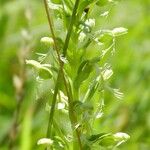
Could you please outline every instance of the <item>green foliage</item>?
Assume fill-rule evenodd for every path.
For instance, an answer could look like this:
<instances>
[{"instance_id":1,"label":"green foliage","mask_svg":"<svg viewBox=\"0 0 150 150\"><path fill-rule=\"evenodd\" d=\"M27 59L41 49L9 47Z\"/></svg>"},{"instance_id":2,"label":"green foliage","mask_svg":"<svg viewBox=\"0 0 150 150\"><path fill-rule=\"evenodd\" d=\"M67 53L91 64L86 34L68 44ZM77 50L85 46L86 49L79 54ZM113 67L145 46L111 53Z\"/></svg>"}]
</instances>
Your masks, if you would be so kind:
<instances>
[{"instance_id":1,"label":"green foliage","mask_svg":"<svg viewBox=\"0 0 150 150\"><path fill-rule=\"evenodd\" d=\"M55 141L57 144L57 141L51 133L51 126L55 117L56 123L60 120L57 115L57 110L60 114L61 110L64 114L64 121L69 115L70 120L69 124L72 128L72 132L68 135L72 137L70 142L67 142L70 146L73 142L73 149L84 149L88 146L89 149L93 149L95 145L93 141L93 137L97 137L96 141L100 139L99 144L104 147L114 147L119 145L125 140L120 139L116 139L114 135L108 134L100 134L97 136L92 135L95 121L99 117L95 116L96 110L94 104L88 102L92 100L95 94L101 95L101 91L105 91L106 81L110 78L113 73L111 69L107 67L106 60L101 63L98 63L104 58L108 51L114 51L115 37L122 35L127 33L127 29L122 27L111 30L101 30L98 34L93 30L95 26L95 20L87 16L85 10L88 6L92 5L93 8L96 7L95 2L97 1L81 1L80 4L78 0L76 0L74 6L69 5L69 2L65 1L49 2L48 5L45 1L45 6L48 6L50 10L53 9L56 14L56 20L59 18L65 23L61 25L62 30L67 31L66 40L63 40L64 46L62 55L60 52L63 50L59 49L58 51L56 44L60 44L56 42L54 30L58 30L52 26L51 21L52 23L51 17L47 11L47 15L52 35L52 39L44 37L40 41L50 45L54 44L54 51L56 51L53 56L53 62L51 59L51 64L53 63L57 64L56 68L60 71L55 74L52 70L47 68L48 64L42 64L34 60L27 60L26 63L31 65L38 70L38 76L47 71L53 77L55 86L53 94L53 100L49 106L50 112L47 134L47 138L51 137L54 143L52 141L50 145L55 149ZM89 45L92 45L95 39L97 45L99 45L99 41L97 40L97 36L102 36L107 33L113 39L109 42L112 46L107 47L99 51L99 56L88 59L85 54ZM90 78L97 78L93 82L89 88L88 84L83 86L87 91L82 91L81 87L83 83L87 81ZM67 96L67 106L62 100L62 94L64 95L65 92ZM73 61L78 61L76 68L75 66L70 63L69 59ZM121 94L116 90L114 90L114 94L121 98ZM56 131L54 129L52 133L60 138ZM66 87L59 87L58 83L64 84ZM69 13L69 7L72 7L73 11L72 13ZM83 46L79 46L83 41L87 41ZM91 138L87 140L87 136L91 134ZM63 37L57 35L57 38L63 39ZM57 126L64 132L64 128ZM92 35L91 40L87 35ZM82 49L82 54L77 52ZM68 134L63 134L64 139ZM75 57L75 53L78 53L78 57ZM69 74L67 74L69 68L71 69ZM67 149L65 144L61 146ZM82 100L81 94L85 96ZM86 144L82 138L83 136L86 142ZM67 89L71 87L72 91ZM57 92L62 89L61 93ZM65 80L69 79L69 83ZM77 132L75 136L74 130ZM105 39L102 43L105 44ZM90 123L93 119L93 124ZM108 90L112 88L107 87ZM43 142L39 141L38 144ZM90 12L87 13L90 15ZM97 73L94 71L97 70ZM89 142L92 140L92 143ZM69 24L69 26L65 24ZM63 76L62 78L59 76ZM65 141L61 140L65 143Z\"/></svg>"},{"instance_id":2,"label":"green foliage","mask_svg":"<svg viewBox=\"0 0 150 150\"><path fill-rule=\"evenodd\" d=\"M61 60L64 64L63 69L70 95L68 96L64 83L62 74L58 83L58 93L56 97L55 111L53 118L53 124L50 137L46 137L48 118L51 109L57 77L60 71L60 66L55 48L53 37L48 29L48 24L42 1L8 1L0 0L0 43L1 47L0 64L0 143L0 149L10 149L10 145L16 149L35 149L40 150L46 147L56 149L79 149L76 132L78 130L82 144L84 150L111 149L120 149L124 150L129 149L149 150L150 144L149 136L150 131L149 114L149 65L149 19L149 0L132 1L128 0L124 1L110 0L80 0L79 6L74 20L66 56L63 55L63 48L65 44L66 35L70 23L75 0L52 0L49 4L51 18L53 18L53 26L56 37L56 41ZM74 113L76 119L73 124L70 119L70 110ZM17 132L13 126L14 120L17 124ZM20 110L18 112L18 102L21 100ZM70 96L72 101L70 109L69 98ZM124 133L129 133L132 139L128 140L129 136ZM124 99L119 101L115 99ZM16 136L12 136L14 132Z\"/></svg>"}]
</instances>

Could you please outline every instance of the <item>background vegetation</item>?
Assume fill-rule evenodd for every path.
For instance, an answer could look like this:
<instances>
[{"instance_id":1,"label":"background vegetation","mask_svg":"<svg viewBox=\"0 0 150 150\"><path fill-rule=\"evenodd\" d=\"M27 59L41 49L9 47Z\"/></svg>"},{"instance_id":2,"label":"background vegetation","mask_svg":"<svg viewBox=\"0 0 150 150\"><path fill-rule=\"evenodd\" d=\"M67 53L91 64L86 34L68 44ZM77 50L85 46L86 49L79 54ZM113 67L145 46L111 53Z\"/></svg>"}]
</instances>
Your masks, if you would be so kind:
<instances>
[{"instance_id":1,"label":"background vegetation","mask_svg":"<svg viewBox=\"0 0 150 150\"><path fill-rule=\"evenodd\" d=\"M49 90L49 82L45 82L44 86L36 83L32 72L24 63L23 59L37 59L37 53L43 53L47 52L45 48L44 50L39 42L42 36L49 36L49 30L44 8L43 1L30 0L0 0L0 142L0 150L7 150L9 146L15 144L15 147L22 150L41 149L37 144L38 139L44 137L46 132L48 116L46 112L45 107L47 101L51 95L49 95L45 92ZM96 21L97 27L102 29L109 28L111 29L117 26L122 26L128 29L128 34L118 38L116 42L116 54L109 60L111 63L113 68L114 74L110 81L111 87L119 87L124 93L124 97L122 100L118 100L108 93L105 96L105 113L100 122L100 126L101 131L118 132L120 131L128 133L131 137L129 141L119 147L119 149L126 150L126 149L137 150L150 150L150 91L150 21L150 4L149 0L126 0L122 0L108 8L103 9L109 9L109 13L108 17L102 17L95 11L93 11ZM16 120L22 123L16 128L15 124ZM12 132L14 128L17 135ZM16 139L14 144L12 139ZM11 137L11 142L8 137ZM21 111L19 109L21 104Z\"/></svg>"}]
</instances>

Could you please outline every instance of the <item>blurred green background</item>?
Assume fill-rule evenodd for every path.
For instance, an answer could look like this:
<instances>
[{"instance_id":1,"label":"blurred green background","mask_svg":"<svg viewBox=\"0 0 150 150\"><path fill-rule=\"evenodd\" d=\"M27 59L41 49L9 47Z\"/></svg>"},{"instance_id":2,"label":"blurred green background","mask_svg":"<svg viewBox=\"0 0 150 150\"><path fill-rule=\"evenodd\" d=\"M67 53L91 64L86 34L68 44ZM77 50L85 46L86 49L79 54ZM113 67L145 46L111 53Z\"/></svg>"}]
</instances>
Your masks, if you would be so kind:
<instances>
[{"instance_id":1,"label":"blurred green background","mask_svg":"<svg viewBox=\"0 0 150 150\"><path fill-rule=\"evenodd\" d=\"M49 36L49 30L44 8L42 1L32 0L0 0L0 150L8 150L12 143L10 142L8 137L14 138L15 134L11 132L11 128L15 128L15 118L17 118L17 122L21 122L19 126L15 129L18 133L16 138L15 145L16 149L25 150L38 149L36 144L38 139L44 137L46 131L48 115L45 111L46 100L51 96L45 93L49 90L49 82L45 82L44 91L42 85L37 86L34 76L24 63L24 59L37 59L36 52L47 52L42 49L39 41L42 36ZM110 82L111 86L120 88L124 92L124 96L123 100L117 100L111 96L106 96L106 107L105 116L100 126L103 131L116 132L122 131L128 133L132 138L126 143L120 146L119 149L126 150L150 150L150 0L123 0L115 5L111 6L109 16L106 18L101 18L99 14L95 14L96 18L96 22L100 28L106 28L123 27L128 28L128 34L118 38L116 42L116 52L111 61L114 73L113 77ZM21 104L21 110L18 110L18 103Z\"/></svg>"}]
</instances>

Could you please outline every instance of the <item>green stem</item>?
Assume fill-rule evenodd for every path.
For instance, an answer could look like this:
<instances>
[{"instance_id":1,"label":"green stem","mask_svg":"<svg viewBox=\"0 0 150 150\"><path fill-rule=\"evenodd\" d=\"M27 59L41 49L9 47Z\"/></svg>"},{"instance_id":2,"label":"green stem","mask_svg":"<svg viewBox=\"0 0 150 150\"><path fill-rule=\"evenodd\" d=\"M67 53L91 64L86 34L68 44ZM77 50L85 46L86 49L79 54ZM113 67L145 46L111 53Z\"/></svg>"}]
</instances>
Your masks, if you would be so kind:
<instances>
[{"instance_id":1,"label":"green stem","mask_svg":"<svg viewBox=\"0 0 150 150\"><path fill-rule=\"evenodd\" d=\"M79 99L79 89L75 88L74 89L74 99L78 101Z\"/></svg>"},{"instance_id":2,"label":"green stem","mask_svg":"<svg viewBox=\"0 0 150 150\"><path fill-rule=\"evenodd\" d=\"M75 130L75 126L77 123L77 119L74 113L73 108L73 102L72 104L73 97L71 91L68 89L67 84L67 80L66 82L64 75L63 77L64 83L66 90L66 91L68 97L68 101L69 107L68 105L69 109L69 116L71 123L73 132L73 136L75 131L78 140L78 144L76 144L76 141L74 141L74 150L78 149L77 148L78 146L80 150L82 150L82 145L80 137L81 137L80 132L78 128L76 129ZM74 139L75 140L75 136Z\"/></svg>"},{"instance_id":3,"label":"green stem","mask_svg":"<svg viewBox=\"0 0 150 150\"><path fill-rule=\"evenodd\" d=\"M53 118L55 110L55 108L57 97L58 92L59 88L59 83L61 74L60 71L59 71L57 79L55 86L55 88L52 102L50 111L48 123L47 132L46 136L47 138L52 136L51 133L52 126L53 122Z\"/></svg>"},{"instance_id":4,"label":"green stem","mask_svg":"<svg viewBox=\"0 0 150 150\"><path fill-rule=\"evenodd\" d=\"M76 0L73 10L70 23L67 34L65 42L63 49L63 56L65 57L66 56L69 43L72 31L74 23L76 19L76 13L79 5L79 1L81 0Z\"/></svg>"},{"instance_id":5,"label":"green stem","mask_svg":"<svg viewBox=\"0 0 150 150\"><path fill-rule=\"evenodd\" d=\"M55 110L56 100L59 88L59 84L61 75L62 75L64 82L65 87L68 98L69 108L69 115L73 130L74 132L74 126L77 122L77 120L73 111L72 99L73 99L71 95L70 94L68 87L67 82L65 78L63 68L64 64L61 60L61 59L57 46L56 42L56 38L54 32L51 19L49 14L47 1L45 0L44 1L44 3L47 16L50 28L52 35L52 37L54 41L54 47L57 53L58 58L60 66L60 67L56 83L53 97L52 104L50 112L48 126L47 133L47 137L51 136L51 129L53 121L54 112ZM69 27L66 38L63 50L63 52L64 58L67 54L67 51L72 30L74 22L77 9L79 4L79 0L76 0L76 2L73 11L70 24ZM81 150L82 150L82 146L80 136L80 131L79 133L78 129L75 129L78 141L78 144Z\"/></svg>"},{"instance_id":6,"label":"green stem","mask_svg":"<svg viewBox=\"0 0 150 150\"><path fill-rule=\"evenodd\" d=\"M54 48L56 51L58 57L58 61L59 61L61 67L63 67L63 63L62 65L63 61L62 63L61 59L57 45L56 39L53 28L52 20L49 13L49 8L48 7L47 0L44 0L44 4L46 12L49 25L52 36L54 43Z\"/></svg>"}]
</instances>

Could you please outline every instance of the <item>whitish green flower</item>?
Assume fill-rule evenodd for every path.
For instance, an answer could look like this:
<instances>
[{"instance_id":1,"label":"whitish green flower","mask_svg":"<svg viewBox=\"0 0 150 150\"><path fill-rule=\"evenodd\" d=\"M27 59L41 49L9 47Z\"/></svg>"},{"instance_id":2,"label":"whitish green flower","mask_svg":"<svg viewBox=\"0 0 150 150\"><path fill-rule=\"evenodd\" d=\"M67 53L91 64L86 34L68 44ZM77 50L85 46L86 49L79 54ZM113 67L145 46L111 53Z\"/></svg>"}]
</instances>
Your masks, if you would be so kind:
<instances>
[{"instance_id":1,"label":"whitish green flower","mask_svg":"<svg viewBox=\"0 0 150 150\"><path fill-rule=\"evenodd\" d=\"M93 27L95 26L95 19L87 19L85 22L85 24L92 28Z\"/></svg>"},{"instance_id":2,"label":"whitish green flower","mask_svg":"<svg viewBox=\"0 0 150 150\"><path fill-rule=\"evenodd\" d=\"M81 32L79 36L79 41L82 42L83 42L86 37L86 34L83 32Z\"/></svg>"}]
</instances>

